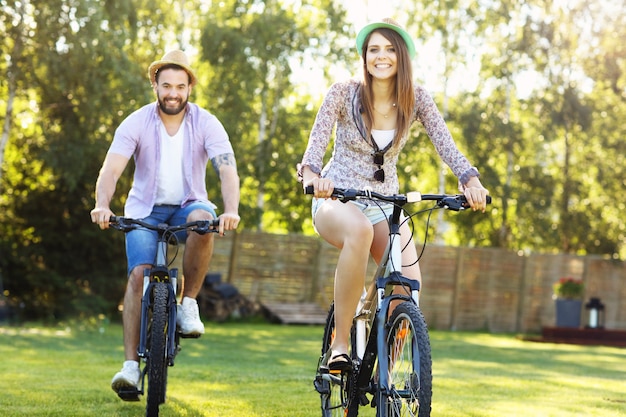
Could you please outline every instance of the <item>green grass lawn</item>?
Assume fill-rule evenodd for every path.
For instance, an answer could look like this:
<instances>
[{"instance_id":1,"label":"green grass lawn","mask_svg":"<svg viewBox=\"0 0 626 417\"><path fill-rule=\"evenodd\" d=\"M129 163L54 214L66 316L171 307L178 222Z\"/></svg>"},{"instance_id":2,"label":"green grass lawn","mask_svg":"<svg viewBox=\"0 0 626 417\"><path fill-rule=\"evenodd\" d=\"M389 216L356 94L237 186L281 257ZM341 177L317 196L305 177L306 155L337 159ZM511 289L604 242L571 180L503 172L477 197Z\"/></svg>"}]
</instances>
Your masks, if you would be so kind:
<instances>
[{"instance_id":1,"label":"green grass lawn","mask_svg":"<svg viewBox=\"0 0 626 417\"><path fill-rule=\"evenodd\" d=\"M519 340L513 335L434 331L431 335L434 364L433 416L447 417L462 416L549 416L553 417L594 416L626 416L626 349L536 343ZM253 323L207 324L207 334L197 340L185 340L175 366L169 370L168 400L161 408L161 416L278 417L319 416L319 398L312 385L322 333L321 326L287 326ZM118 399L108 384L123 362L121 326L109 325L101 332L94 328L0 327L0 416L140 416L144 414L145 399L137 403L126 403ZM374 416L374 411L366 407L360 415Z\"/></svg>"}]
</instances>

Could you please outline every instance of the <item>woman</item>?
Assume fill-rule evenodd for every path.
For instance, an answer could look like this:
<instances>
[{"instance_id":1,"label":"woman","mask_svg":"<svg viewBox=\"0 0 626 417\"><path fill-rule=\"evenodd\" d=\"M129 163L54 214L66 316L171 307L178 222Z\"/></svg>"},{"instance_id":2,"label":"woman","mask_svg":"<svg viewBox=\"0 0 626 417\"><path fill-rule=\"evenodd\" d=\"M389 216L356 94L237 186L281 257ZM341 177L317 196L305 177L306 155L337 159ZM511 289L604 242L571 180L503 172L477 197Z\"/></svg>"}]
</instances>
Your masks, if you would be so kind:
<instances>
[{"instance_id":1,"label":"woman","mask_svg":"<svg viewBox=\"0 0 626 417\"><path fill-rule=\"evenodd\" d=\"M384 214L377 205L369 206L364 202L352 202L345 204L329 198L334 187L362 189L367 187L384 194L398 193L399 189L396 167L398 156L408 140L410 126L416 120L421 122L439 155L459 179L459 185L473 210L485 211L487 191L480 182L478 172L457 148L433 100L424 88L413 84L411 60L415 55L415 46L409 34L391 18L366 26L359 32L356 41L358 51L363 60L363 81L351 80L333 84L323 101L311 131L308 145L298 170L299 178L305 187L312 184L314 192L312 211L315 229L321 237L341 250L336 269L334 293L336 336L325 364L332 370L345 370L351 366L348 350L348 340L353 317L364 286L369 254L379 264L390 233L385 217L390 215L392 207L386 204ZM415 248L410 242L411 234L409 226L405 223L400 230L404 249L402 256L404 276L422 281ZM336 131L332 157L322 169L322 162L335 125Z\"/></svg>"}]
</instances>

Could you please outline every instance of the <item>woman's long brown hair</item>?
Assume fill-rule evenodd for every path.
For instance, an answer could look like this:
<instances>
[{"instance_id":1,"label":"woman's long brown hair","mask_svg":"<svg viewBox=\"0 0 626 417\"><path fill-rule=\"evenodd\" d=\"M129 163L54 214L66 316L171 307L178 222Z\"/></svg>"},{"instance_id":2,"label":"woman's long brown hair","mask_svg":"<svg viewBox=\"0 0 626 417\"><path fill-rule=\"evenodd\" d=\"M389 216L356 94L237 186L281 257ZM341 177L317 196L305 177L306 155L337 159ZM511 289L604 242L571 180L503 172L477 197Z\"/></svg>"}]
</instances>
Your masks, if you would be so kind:
<instances>
[{"instance_id":1,"label":"woman's long brown hair","mask_svg":"<svg viewBox=\"0 0 626 417\"><path fill-rule=\"evenodd\" d=\"M400 141L408 132L414 112L415 101L412 71L412 64L408 53L408 49L404 40L396 31L388 28L378 28L371 32L364 41L361 55L363 59L364 82L361 88L361 98L364 111L362 115L367 131L371 132L373 121L373 104L372 75L368 73L367 66L367 48L369 40L373 33L378 32L383 36L390 41L396 52L398 69L396 77L395 96L395 102L397 105L397 127L395 136L393 140L393 146L397 146ZM395 22L390 21L389 23L395 24Z\"/></svg>"}]
</instances>

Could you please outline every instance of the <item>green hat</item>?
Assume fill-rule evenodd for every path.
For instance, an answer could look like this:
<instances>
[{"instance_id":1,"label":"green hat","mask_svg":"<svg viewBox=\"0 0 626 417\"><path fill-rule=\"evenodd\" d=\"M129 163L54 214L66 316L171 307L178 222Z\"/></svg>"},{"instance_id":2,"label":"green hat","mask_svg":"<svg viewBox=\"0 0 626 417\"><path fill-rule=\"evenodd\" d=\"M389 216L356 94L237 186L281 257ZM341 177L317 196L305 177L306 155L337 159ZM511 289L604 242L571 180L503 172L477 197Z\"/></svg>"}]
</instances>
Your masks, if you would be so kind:
<instances>
[{"instance_id":1,"label":"green hat","mask_svg":"<svg viewBox=\"0 0 626 417\"><path fill-rule=\"evenodd\" d=\"M359 32L356 39L356 44L359 55L362 56L363 45L369 34L375 30L381 28L388 28L398 32L404 40L407 46L409 55L413 59L415 56L416 52L414 43L410 35L392 19L383 19L383 21L369 24L362 28Z\"/></svg>"}]
</instances>

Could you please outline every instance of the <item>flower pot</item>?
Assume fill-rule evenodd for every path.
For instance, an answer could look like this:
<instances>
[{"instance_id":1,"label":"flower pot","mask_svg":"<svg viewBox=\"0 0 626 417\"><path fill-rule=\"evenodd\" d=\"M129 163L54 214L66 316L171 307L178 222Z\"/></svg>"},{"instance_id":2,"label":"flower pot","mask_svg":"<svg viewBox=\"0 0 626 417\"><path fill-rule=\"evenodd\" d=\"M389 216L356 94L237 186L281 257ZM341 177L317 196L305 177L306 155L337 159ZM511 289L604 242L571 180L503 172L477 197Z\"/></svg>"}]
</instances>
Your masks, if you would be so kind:
<instances>
[{"instance_id":1,"label":"flower pot","mask_svg":"<svg viewBox=\"0 0 626 417\"><path fill-rule=\"evenodd\" d=\"M555 301L556 311L556 327L567 327L578 328L581 324L581 318L582 300L572 299L561 299L557 298Z\"/></svg>"}]
</instances>

